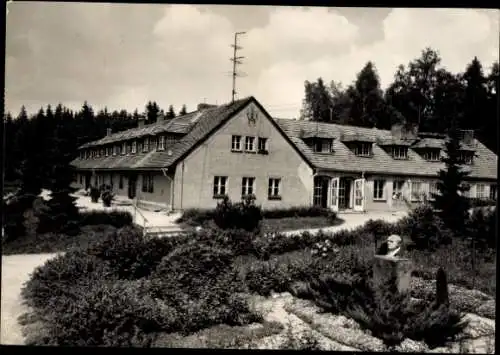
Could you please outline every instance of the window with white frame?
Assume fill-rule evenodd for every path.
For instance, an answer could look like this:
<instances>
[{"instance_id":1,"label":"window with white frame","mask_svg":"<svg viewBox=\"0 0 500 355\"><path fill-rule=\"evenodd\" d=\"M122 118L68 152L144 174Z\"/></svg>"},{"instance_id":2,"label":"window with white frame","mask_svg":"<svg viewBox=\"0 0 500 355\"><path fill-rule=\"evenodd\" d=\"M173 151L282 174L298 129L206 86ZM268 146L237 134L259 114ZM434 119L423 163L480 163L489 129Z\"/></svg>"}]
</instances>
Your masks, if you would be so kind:
<instances>
[{"instance_id":1,"label":"window with white frame","mask_svg":"<svg viewBox=\"0 0 500 355\"><path fill-rule=\"evenodd\" d=\"M232 138L231 149L234 151L241 151L241 136L237 135L233 135Z\"/></svg>"},{"instance_id":2,"label":"window with white frame","mask_svg":"<svg viewBox=\"0 0 500 355\"><path fill-rule=\"evenodd\" d=\"M315 139L313 143L313 151L316 153L332 153L333 151L333 143L332 139Z\"/></svg>"},{"instance_id":3,"label":"window with white frame","mask_svg":"<svg viewBox=\"0 0 500 355\"><path fill-rule=\"evenodd\" d=\"M105 156L105 149L103 148L101 148L100 152L100 156Z\"/></svg>"},{"instance_id":4,"label":"window with white frame","mask_svg":"<svg viewBox=\"0 0 500 355\"><path fill-rule=\"evenodd\" d=\"M279 178L269 178L268 193L268 199L281 199L280 186L281 188L281 179Z\"/></svg>"},{"instance_id":5,"label":"window with white frame","mask_svg":"<svg viewBox=\"0 0 500 355\"><path fill-rule=\"evenodd\" d=\"M367 143L363 142L356 145L354 151L357 156L367 157L371 157L372 155L372 143Z\"/></svg>"},{"instance_id":6,"label":"window with white frame","mask_svg":"<svg viewBox=\"0 0 500 355\"><path fill-rule=\"evenodd\" d=\"M438 149L430 149L423 152L423 158L428 161L431 161L436 162L440 161L440 150Z\"/></svg>"},{"instance_id":7,"label":"window with white frame","mask_svg":"<svg viewBox=\"0 0 500 355\"><path fill-rule=\"evenodd\" d=\"M148 150L152 151L156 150L158 141L157 140L155 137L152 137L149 142L149 147L150 149Z\"/></svg>"},{"instance_id":8,"label":"window with white frame","mask_svg":"<svg viewBox=\"0 0 500 355\"><path fill-rule=\"evenodd\" d=\"M123 155L127 154L127 144L125 141L122 145L122 149L121 154Z\"/></svg>"},{"instance_id":9,"label":"window with white frame","mask_svg":"<svg viewBox=\"0 0 500 355\"><path fill-rule=\"evenodd\" d=\"M373 200L381 200L385 199L385 193L384 195L385 185L386 181L381 179L376 179L378 180L374 180L373 196Z\"/></svg>"},{"instance_id":10,"label":"window with white frame","mask_svg":"<svg viewBox=\"0 0 500 355\"><path fill-rule=\"evenodd\" d=\"M476 184L476 198L481 199L485 199L487 198L486 191L486 185L484 184Z\"/></svg>"},{"instance_id":11,"label":"window with white frame","mask_svg":"<svg viewBox=\"0 0 500 355\"><path fill-rule=\"evenodd\" d=\"M255 137L248 136L246 137L245 138L245 151L249 152L253 152L255 149L254 143L255 141Z\"/></svg>"},{"instance_id":12,"label":"window with white frame","mask_svg":"<svg viewBox=\"0 0 500 355\"><path fill-rule=\"evenodd\" d=\"M149 150L149 141L150 143L149 137L145 137L147 138L144 138L143 148L143 152L148 152Z\"/></svg>"},{"instance_id":13,"label":"window with white frame","mask_svg":"<svg viewBox=\"0 0 500 355\"><path fill-rule=\"evenodd\" d=\"M119 146L115 145L113 147L113 156L116 156L118 153L118 147Z\"/></svg>"},{"instance_id":14,"label":"window with white frame","mask_svg":"<svg viewBox=\"0 0 500 355\"><path fill-rule=\"evenodd\" d=\"M158 141L157 150L164 150L165 148L165 137L164 135L160 135L158 138Z\"/></svg>"},{"instance_id":15,"label":"window with white frame","mask_svg":"<svg viewBox=\"0 0 500 355\"><path fill-rule=\"evenodd\" d=\"M412 181L411 184L411 201L422 201L424 192L423 190L423 186L422 182L416 181Z\"/></svg>"},{"instance_id":16,"label":"window with white frame","mask_svg":"<svg viewBox=\"0 0 500 355\"><path fill-rule=\"evenodd\" d=\"M434 194L439 194L438 185L438 183L436 182L430 182L429 185L429 192L428 197L430 200L434 200Z\"/></svg>"},{"instance_id":17,"label":"window with white frame","mask_svg":"<svg viewBox=\"0 0 500 355\"><path fill-rule=\"evenodd\" d=\"M401 199L403 196L403 189L405 182L404 180L393 180L393 199Z\"/></svg>"},{"instance_id":18,"label":"window with white frame","mask_svg":"<svg viewBox=\"0 0 500 355\"><path fill-rule=\"evenodd\" d=\"M134 154L137 152L137 143L134 139L134 141L132 141L131 148L131 153Z\"/></svg>"},{"instance_id":19,"label":"window with white frame","mask_svg":"<svg viewBox=\"0 0 500 355\"><path fill-rule=\"evenodd\" d=\"M226 176L216 176L214 177L213 190L213 197L216 198L220 198L227 194L227 181L228 177Z\"/></svg>"},{"instance_id":20,"label":"window with white frame","mask_svg":"<svg viewBox=\"0 0 500 355\"><path fill-rule=\"evenodd\" d=\"M497 186L496 184L492 184L490 185L489 198L492 200L497 200Z\"/></svg>"},{"instance_id":21,"label":"window with white frame","mask_svg":"<svg viewBox=\"0 0 500 355\"><path fill-rule=\"evenodd\" d=\"M242 180L242 188L241 193L242 191L242 197L243 197L254 194L254 186L255 178L253 177L243 177Z\"/></svg>"},{"instance_id":22,"label":"window with white frame","mask_svg":"<svg viewBox=\"0 0 500 355\"><path fill-rule=\"evenodd\" d=\"M403 160L408 158L408 148L403 146L394 146L391 148L392 152L392 157L395 159Z\"/></svg>"},{"instance_id":23,"label":"window with white frame","mask_svg":"<svg viewBox=\"0 0 500 355\"><path fill-rule=\"evenodd\" d=\"M267 152L267 138L259 137L258 140L258 151L261 152Z\"/></svg>"},{"instance_id":24,"label":"window with white frame","mask_svg":"<svg viewBox=\"0 0 500 355\"><path fill-rule=\"evenodd\" d=\"M105 156L108 157L109 155L109 149L107 146L105 149Z\"/></svg>"}]
</instances>

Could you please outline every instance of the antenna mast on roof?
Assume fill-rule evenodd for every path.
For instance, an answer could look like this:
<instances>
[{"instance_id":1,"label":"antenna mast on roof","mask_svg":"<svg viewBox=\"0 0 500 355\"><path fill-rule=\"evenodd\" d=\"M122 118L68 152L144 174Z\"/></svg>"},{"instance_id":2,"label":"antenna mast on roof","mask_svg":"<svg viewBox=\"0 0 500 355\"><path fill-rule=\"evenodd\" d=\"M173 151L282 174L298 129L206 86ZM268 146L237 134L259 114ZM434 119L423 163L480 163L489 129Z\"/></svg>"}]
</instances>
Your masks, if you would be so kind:
<instances>
[{"instance_id":1,"label":"antenna mast on roof","mask_svg":"<svg viewBox=\"0 0 500 355\"><path fill-rule=\"evenodd\" d=\"M233 57L229 59L233 62L232 83L232 101L230 102L234 102L236 93L235 86L236 78L237 76L241 76L241 74L236 71L236 68L238 64L242 64L241 59L245 58L242 56L237 56L237 51L243 48L243 47L238 46L238 36L241 35L245 34L247 32L236 32L234 36L234 43L230 46L234 48L233 54Z\"/></svg>"}]
</instances>

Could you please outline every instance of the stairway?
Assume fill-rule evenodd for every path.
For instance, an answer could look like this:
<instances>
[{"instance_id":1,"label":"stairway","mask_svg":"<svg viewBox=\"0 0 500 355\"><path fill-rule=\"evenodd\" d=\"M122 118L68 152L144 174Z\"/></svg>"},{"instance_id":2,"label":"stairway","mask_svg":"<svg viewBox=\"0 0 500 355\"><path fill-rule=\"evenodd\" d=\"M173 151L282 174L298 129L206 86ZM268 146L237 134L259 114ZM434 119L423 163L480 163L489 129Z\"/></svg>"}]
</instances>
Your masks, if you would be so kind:
<instances>
[{"instance_id":1,"label":"stairway","mask_svg":"<svg viewBox=\"0 0 500 355\"><path fill-rule=\"evenodd\" d=\"M174 226L170 225L172 226L163 226L145 227L144 230L145 235L149 237L156 237L160 238L178 235L187 233L187 232L183 230L178 226Z\"/></svg>"}]
</instances>

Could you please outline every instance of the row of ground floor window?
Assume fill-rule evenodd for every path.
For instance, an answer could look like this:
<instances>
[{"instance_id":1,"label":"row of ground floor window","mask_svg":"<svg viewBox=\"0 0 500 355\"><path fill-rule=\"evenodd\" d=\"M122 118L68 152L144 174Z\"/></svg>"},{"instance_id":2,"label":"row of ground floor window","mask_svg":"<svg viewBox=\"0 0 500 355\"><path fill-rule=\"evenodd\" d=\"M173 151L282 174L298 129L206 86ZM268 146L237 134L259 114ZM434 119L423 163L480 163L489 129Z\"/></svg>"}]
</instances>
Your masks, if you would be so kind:
<instances>
[{"instance_id":1,"label":"row of ground floor window","mask_svg":"<svg viewBox=\"0 0 500 355\"><path fill-rule=\"evenodd\" d=\"M248 195L255 195L258 204L266 208L286 208L311 204L334 210L373 211L404 210L411 206L432 198L432 193L437 193L437 180L428 178L390 177L373 176L363 177L353 174L323 174L304 178L262 175L256 176L212 175L195 183L188 179L180 181L176 178L165 173L128 171L108 173L101 172L93 173L78 173L76 181L77 187L86 189L104 184L111 185L116 195L158 204L172 209L199 208L213 208L222 197L228 195L234 202ZM471 182L467 196L480 199L496 199L497 193L496 183L488 182Z\"/></svg>"}]
</instances>

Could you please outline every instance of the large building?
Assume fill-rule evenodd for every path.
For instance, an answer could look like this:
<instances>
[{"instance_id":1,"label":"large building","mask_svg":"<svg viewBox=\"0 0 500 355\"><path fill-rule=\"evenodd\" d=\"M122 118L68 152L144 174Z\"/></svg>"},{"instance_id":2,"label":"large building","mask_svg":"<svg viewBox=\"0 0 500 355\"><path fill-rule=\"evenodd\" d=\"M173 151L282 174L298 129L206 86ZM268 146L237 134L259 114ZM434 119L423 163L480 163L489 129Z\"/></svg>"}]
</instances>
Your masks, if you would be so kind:
<instances>
[{"instance_id":1,"label":"large building","mask_svg":"<svg viewBox=\"0 0 500 355\"><path fill-rule=\"evenodd\" d=\"M105 183L112 185L116 194L173 210L192 208L212 208L226 194L235 202L249 194L255 195L257 203L266 209L313 205L339 210L363 211L404 209L431 196L430 192L436 191L437 175L443 164L439 159L443 154L445 137L395 125L391 130L383 130L288 119L273 119L255 98L251 97L220 106L200 104L197 111L168 120L160 117L157 123L146 125L141 120L137 128L115 133L108 132L106 137L79 147L79 157L72 162L77 171L77 185L82 188ZM466 131L461 146L463 168L469 170L470 198L496 198L497 156Z\"/></svg>"}]
</instances>

